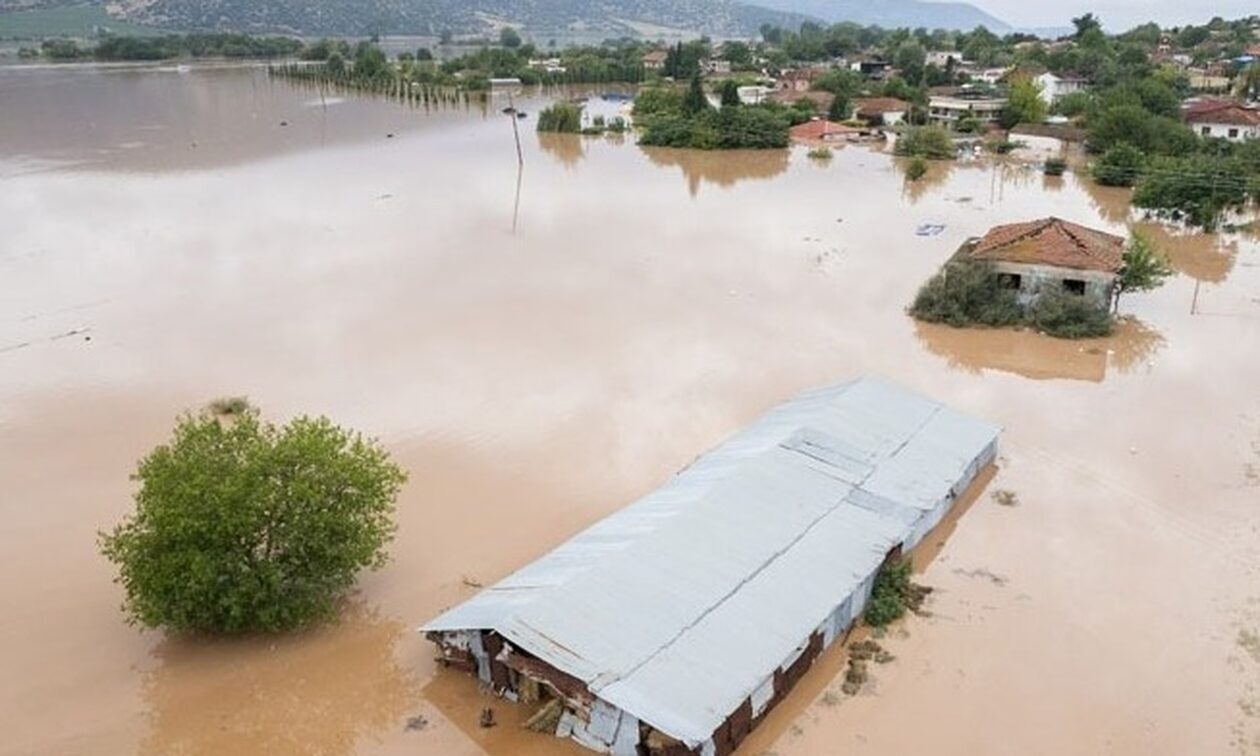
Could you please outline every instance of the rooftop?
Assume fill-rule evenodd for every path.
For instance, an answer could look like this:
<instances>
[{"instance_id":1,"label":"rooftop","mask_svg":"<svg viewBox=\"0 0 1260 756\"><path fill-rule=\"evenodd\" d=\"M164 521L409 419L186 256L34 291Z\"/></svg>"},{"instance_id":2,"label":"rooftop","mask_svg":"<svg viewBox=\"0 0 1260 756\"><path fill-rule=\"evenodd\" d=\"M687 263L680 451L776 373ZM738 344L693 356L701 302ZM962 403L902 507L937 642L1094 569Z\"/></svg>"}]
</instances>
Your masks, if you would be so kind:
<instances>
[{"instance_id":1,"label":"rooftop","mask_svg":"<svg viewBox=\"0 0 1260 756\"><path fill-rule=\"evenodd\" d=\"M909 108L909 104L905 101L890 97L878 97L874 98L860 98L855 101L856 112L861 113L880 114L894 112L906 112Z\"/></svg>"},{"instance_id":2,"label":"rooftop","mask_svg":"<svg viewBox=\"0 0 1260 756\"><path fill-rule=\"evenodd\" d=\"M1187 106L1184 113L1187 123L1220 124L1246 126L1260 126L1260 109L1249 107L1232 100L1203 100Z\"/></svg>"},{"instance_id":3,"label":"rooftop","mask_svg":"<svg viewBox=\"0 0 1260 756\"><path fill-rule=\"evenodd\" d=\"M823 119L818 119L799 124L790 128L789 132L792 139L801 140L822 140L829 136L839 135L860 134L865 130Z\"/></svg>"},{"instance_id":4,"label":"rooftop","mask_svg":"<svg viewBox=\"0 0 1260 756\"><path fill-rule=\"evenodd\" d=\"M979 260L1048 265L1073 269L1117 273L1121 266L1126 239L1054 217L1034 221L1010 224L994 227L967 252L968 257Z\"/></svg>"},{"instance_id":5,"label":"rooftop","mask_svg":"<svg viewBox=\"0 0 1260 756\"><path fill-rule=\"evenodd\" d=\"M778 407L690 465L657 490L588 528L546 555L427 624L422 631L495 630L513 644L583 682L594 695L693 747L709 739L730 713L738 709L879 566L892 547L918 544L994 451L998 429L891 383L869 378L804 393Z\"/></svg>"}]
</instances>

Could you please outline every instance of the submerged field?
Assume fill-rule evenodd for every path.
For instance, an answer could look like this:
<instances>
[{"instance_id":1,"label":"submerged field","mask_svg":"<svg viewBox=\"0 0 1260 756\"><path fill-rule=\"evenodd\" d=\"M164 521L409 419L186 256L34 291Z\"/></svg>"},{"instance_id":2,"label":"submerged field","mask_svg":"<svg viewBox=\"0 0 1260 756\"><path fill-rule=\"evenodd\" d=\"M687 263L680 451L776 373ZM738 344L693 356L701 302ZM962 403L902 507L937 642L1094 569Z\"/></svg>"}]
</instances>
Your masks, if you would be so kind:
<instances>
[{"instance_id":1,"label":"submerged field","mask_svg":"<svg viewBox=\"0 0 1260 756\"><path fill-rule=\"evenodd\" d=\"M433 650L412 628L646 491L769 407L808 387L875 372L1005 427L997 476L924 556L931 617L912 617L881 642L894 656L855 697L839 696L844 654L831 651L740 751L749 754L1260 753L1260 391L1260 238L1186 235L1143 223L1179 272L1162 290L1124 300L1125 323L1108 340L1065 342L1017 331L960 331L914 323L903 311L917 288L964 240L998 224L1052 215L1122 234L1128 224L1127 195L1073 175L1050 179L1014 162L941 165L911 186L891 155L851 145L823 165L796 151L717 153L639 149L632 140L534 135L532 118L522 123L525 167L518 179L511 126L497 104L428 112L365 99L324 99L247 67L0 69L0 218L0 581L6 616L0 624L0 753L577 754L577 746L518 730L519 711L479 695L472 680L433 668ZM109 567L96 551L96 533L129 510L133 463L166 436L176 415L221 395L247 395L273 418L317 412L381 438L412 475L400 501L393 563L367 578L339 623L284 638L204 642L125 626ZM501 725L484 731L476 723L482 706L495 705ZM922 223L945 225L940 236L916 236Z\"/></svg>"}]
</instances>

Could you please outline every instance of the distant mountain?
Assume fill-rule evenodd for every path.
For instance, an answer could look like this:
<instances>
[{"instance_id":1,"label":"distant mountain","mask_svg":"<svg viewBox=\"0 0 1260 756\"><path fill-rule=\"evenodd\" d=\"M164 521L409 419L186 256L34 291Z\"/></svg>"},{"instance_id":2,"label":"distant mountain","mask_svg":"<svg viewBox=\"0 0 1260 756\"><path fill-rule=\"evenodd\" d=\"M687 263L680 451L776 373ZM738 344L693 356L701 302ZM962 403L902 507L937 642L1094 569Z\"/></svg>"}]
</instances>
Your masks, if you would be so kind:
<instances>
[{"instance_id":1,"label":"distant mountain","mask_svg":"<svg viewBox=\"0 0 1260 756\"><path fill-rule=\"evenodd\" d=\"M865 25L876 25L888 28L914 28L970 30L981 25L997 33L1009 32L1012 27L1005 22L968 3L958 2L930 2L922 0L757 0L762 5L776 9L815 17L831 22L849 21Z\"/></svg>"},{"instance_id":2,"label":"distant mountain","mask_svg":"<svg viewBox=\"0 0 1260 756\"><path fill-rule=\"evenodd\" d=\"M667 36L683 32L730 36L751 36L765 23L795 27L806 18L792 11L775 10L734 0L110 0L105 4L111 15L126 21L188 31L210 30L284 33L310 35L439 34L446 29L456 34L494 34L504 23L521 27L536 37L551 34L579 33L588 36ZM82 4L83 0L0 0L0 10L39 6Z\"/></svg>"}]
</instances>

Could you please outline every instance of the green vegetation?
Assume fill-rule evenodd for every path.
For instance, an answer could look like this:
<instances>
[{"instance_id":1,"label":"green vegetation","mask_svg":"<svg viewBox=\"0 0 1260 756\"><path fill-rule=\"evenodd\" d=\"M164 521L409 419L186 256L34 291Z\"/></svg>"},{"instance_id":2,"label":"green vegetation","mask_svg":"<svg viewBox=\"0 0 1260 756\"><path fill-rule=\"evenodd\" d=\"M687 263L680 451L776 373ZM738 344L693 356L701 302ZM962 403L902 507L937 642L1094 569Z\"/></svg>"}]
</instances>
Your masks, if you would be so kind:
<instances>
[{"instance_id":1,"label":"green vegetation","mask_svg":"<svg viewBox=\"0 0 1260 756\"><path fill-rule=\"evenodd\" d=\"M811 149L807 152L807 156L812 159L823 161L827 161L833 158L833 152L830 147L824 146L819 146Z\"/></svg>"},{"instance_id":2,"label":"green vegetation","mask_svg":"<svg viewBox=\"0 0 1260 756\"><path fill-rule=\"evenodd\" d=\"M894 153L899 156L920 157L931 159L952 159L956 157L957 151L951 136L945 129L937 126L910 127L897 138L894 148Z\"/></svg>"},{"instance_id":3,"label":"green vegetation","mask_svg":"<svg viewBox=\"0 0 1260 756\"><path fill-rule=\"evenodd\" d=\"M989 264L960 261L948 263L921 287L910 309L910 314L920 320L960 327L982 326L999 327L1021 325L1024 320L1024 312L1017 300L1015 291L1004 286L1003 282Z\"/></svg>"},{"instance_id":4,"label":"green vegetation","mask_svg":"<svg viewBox=\"0 0 1260 756\"><path fill-rule=\"evenodd\" d=\"M917 181L925 176L928 171L928 165L926 159L921 156L915 156L908 161L906 168L906 178L910 181Z\"/></svg>"},{"instance_id":5,"label":"green vegetation","mask_svg":"<svg viewBox=\"0 0 1260 756\"><path fill-rule=\"evenodd\" d=\"M700 149L770 149L787 147L788 141L788 128L795 121L794 109L768 103L747 106L729 105L715 109L709 103L698 75L693 75L685 93L658 87L644 88L636 97L634 112L637 124L643 127L639 143L646 146L686 147Z\"/></svg>"},{"instance_id":6,"label":"green vegetation","mask_svg":"<svg viewBox=\"0 0 1260 756\"><path fill-rule=\"evenodd\" d=\"M1045 120L1048 114L1048 108L1041 96L1041 89L1037 83L1030 79L1022 79L1011 85L1008 97L1008 103L1001 114L999 121L1003 128L1009 129L1021 123L1039 124Z\"/></svg>"},{"instance_id":7,"label":"green vegetation","mask_svg":"<svg viewBox=\"0 0 1260 756\"><path fill-rule=\"evenodd\" d=\"M582 131L581 121L582 109L580 105L562 100L542 110L539 114L537 122L537 131L542 132L569 133L578 133Z\"/></svg>"},{"instance_id":8,"label":"green vegetation","mask_svg":"<svg viewBox=\"0 0 1260 756\"><path fill-rule=\"evenodd\" d=\"M1125 251L1114 294L1116 308L1118 308L1119 300L1124 293L1142 291L1149 291L1159 287L1174 272L1167 258L1159 252L1146 236L1139 233L1134 233Z\"/></svg>"},{"instance_id":9,"label":"green vegetation","mask_svg":"<svg viewBox=\"0 0 1260 756\"><path fill-rule=\"evenodd\" d=\"M1145 167L1146 158L1142 151L1127 142L1122 141L1116 143L1103 154L1092 166L1091 172L1095 180L1100 184L1110 186L1133 186L1141 175Z\"/></svg>"},{"instance_id":10,"label":"green vegetation","mask_svg":"<svg viewBox=\"0 0 1260 756\"><path fill-rule=\"evenodd\" d=\"M1107 308L1088 298L1064 292L1044 291L1027 307L1020 305L1016 293L990 265L973 261L952 261L922 286L909 310L911 315L920 320L958 327L1009 327L1030 326L1051 336L1073 339L1108 335L1112 328L1111 314Z\"/></svg>"},{"instance_id":11,"label":"green vegetation","mask_svg":"<svg viewBox=\"0 0 1260 756\"><path fill-rule=\"evenodd\" d=\"M1048 158L1045 162L1043 168L1044 174L1048 176L1061 176L1067 171L1067 161L1062 158Z\"/></svg>"},{"instance_id":12,"label":"green vegetation","mask_svg":"<svg viewBox=\"0 0 1260 756\"><path fill-rule=\"evenodd\" d=\"M140 36L103 36L95 46L85 47L70 39L45 40L40 47L41 54L49 60L58 61L89 59L104 61L152 61L182 58L272 58L295 56L305 48L300 41L285 37L259 37L242 34L190 34L184 35Z\"/></svg>"},{"instance_id":13,"label":"green vegetation","mask_svg":"<svg viewBox=\"0 0 1260 756\"><path fill-rule=\"evenodd\" d=\"M1227 211L1242 209L1251 199L1259 195L1255 181L1255 167L1242 158L1198 155L1184 158L1162 157L1154 158L1136 186L1133 197L1133 204L1163 218L1213 230Z\"/></svg>"},{"instance_id":14,"label":"green vegetation","mask_svg":"<svg viewBox=\"0 0 1260 756\"><path fill-rule=\"evenodd\" d=\"M918 612L931 589L914 584L911 580L912 570L912 563L908 560L884 563L876 577L870 599L865 611L864 618L868 625L879 628L885 627L903 616L908 611Z\"/></svg>"},{"instance_id":15,"label":"green vegetation","mask_svg":"<svg viewBox=\"0 0 1260 756\"><path fill-rule=\"evenodd\" d=\"M333 614L339 598L353 585L358 571L382 566L387 558L385 547L393 535L393 502L406 476L380 447L323 419L297 418L281 429L261 421L257 411L247 408L222 421L211 413L180 418L170 444L157 447L138 464L136 510L111 532L100 535L103 554L119 568L129 620L147 627L224 633L275 632L298 627Z\"/></svg>"}]
</instances>

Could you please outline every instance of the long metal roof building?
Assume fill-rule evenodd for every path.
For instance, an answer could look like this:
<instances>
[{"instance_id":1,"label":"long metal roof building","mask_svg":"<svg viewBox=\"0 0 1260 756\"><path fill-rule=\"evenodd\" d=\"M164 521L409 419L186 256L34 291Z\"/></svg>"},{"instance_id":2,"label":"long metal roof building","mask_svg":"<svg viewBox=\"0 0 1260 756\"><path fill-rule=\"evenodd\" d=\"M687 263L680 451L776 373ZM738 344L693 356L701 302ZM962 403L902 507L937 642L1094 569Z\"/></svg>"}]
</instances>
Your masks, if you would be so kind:
<instances>
[{"instance_id":1,"label":"long metal roof building","mask_svg":"<svg viewBox=\"0 0 1260 756\"><path fill-rule=\"evenodd\" d=\"M564 711L555 731L602 752L633 754L640 744L653 753L728 753L789 689L819 653L849 627L865 606L877 571L890 554L911 549L937 524L980 470L995 458L998 428L882 380L869 378L804 393L780 406L693 463L659 489L586 529L548 554L423 626L450 663L466 668L510 698L536 699L522 689L561 699Z\"/></svg>"}]
</instances>

